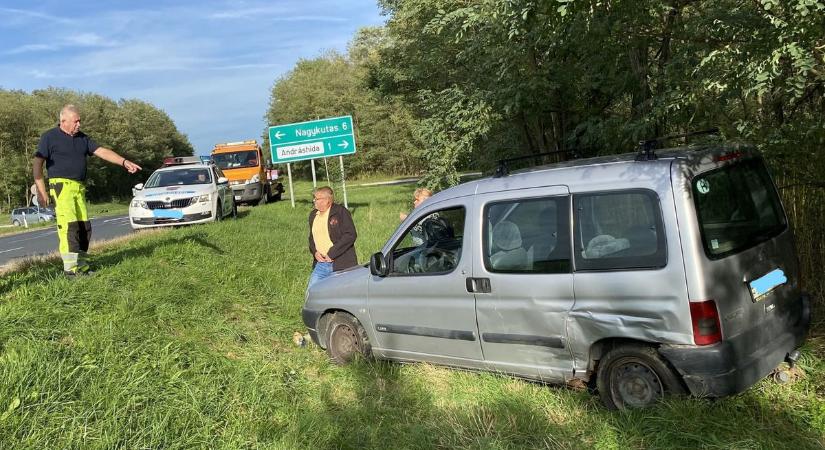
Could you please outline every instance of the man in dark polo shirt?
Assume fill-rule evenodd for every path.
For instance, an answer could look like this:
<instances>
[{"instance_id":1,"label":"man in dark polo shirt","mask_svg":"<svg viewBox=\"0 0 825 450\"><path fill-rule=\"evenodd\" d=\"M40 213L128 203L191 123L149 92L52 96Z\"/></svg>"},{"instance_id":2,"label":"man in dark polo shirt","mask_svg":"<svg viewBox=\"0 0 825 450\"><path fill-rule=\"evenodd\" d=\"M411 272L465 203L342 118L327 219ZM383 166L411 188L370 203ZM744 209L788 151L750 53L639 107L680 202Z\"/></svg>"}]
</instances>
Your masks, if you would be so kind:
<instances>
[{"instance_id":1,"label":"man in dark polo shirt","mask_svg":"<svg viewBox=\"0 0 825 450\"><path fill-rule=\"evenodd\" d=\"M130 173L140 171L141 167L125 159L112 150L98 145L95 141L80 131L80 113L74 105L65 105L60 112L60 121L58 126L45 132L41 137L33 162L33 171L39 204L44 207L54 200L58 231L59 247L65 274L70 277L90 273L90 267L86 259L91 233L91 225L86 211L84 182L86 178L87 165L86 158L90 155L94 155L111 163L119 165ZM43 176L43 165L45 161L49 178L48 196Z\"/></svg>"}]
</instances>

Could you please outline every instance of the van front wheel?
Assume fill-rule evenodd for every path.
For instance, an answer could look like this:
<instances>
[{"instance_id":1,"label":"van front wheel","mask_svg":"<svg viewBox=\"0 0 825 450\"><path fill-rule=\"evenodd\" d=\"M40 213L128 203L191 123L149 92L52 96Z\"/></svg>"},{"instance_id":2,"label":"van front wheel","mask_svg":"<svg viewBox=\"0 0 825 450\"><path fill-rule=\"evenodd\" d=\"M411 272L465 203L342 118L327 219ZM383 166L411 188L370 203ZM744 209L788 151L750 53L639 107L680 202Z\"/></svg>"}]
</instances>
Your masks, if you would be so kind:
<instances>
[{"instance_id":1,"label":"van front wheel","mask_svg":"<svg viewBox=\"0 0 825 450\"><path fill-rule=\"evenodd\" d=\"M668 365L655 348L634 344L617 347L607 352L600 362L597 375L597 388L601 399L607 408L612 409L641 408L655 403L668 394L682 395L686 392L678 376Z\"/></svg>"},{"instance_id":2,"label":"van front wheel","mask_svg":"<svg viewBox=\"0 0 825 450\"><path fill-rule=\"evenodd\" d=\"M349 314L341 312L338 312L333 314L328 323L326 339L327 347L327 352L331 360L338 365L342 365L351 361L358 355L368 358L371 354L371 346L365 331L356 318Z\"/></svg>"}]
</instances>

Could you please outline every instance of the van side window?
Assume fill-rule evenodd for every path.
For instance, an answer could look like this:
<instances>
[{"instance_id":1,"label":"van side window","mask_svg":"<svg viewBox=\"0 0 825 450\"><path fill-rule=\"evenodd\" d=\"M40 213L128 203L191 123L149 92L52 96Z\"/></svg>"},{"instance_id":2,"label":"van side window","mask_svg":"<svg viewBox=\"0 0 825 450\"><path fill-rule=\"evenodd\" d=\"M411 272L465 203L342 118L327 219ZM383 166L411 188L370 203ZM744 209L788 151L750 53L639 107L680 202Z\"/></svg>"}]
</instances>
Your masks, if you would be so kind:
<instances>
[{"instance_id":1,"label":"van side window","mask_svg":"<svg viewBox=\"0 0 825 450\"><path fill-rule=\"evenodd\" d=\"M576 270L642 269L663 267L667 264L666 241L658 196L653 191L643 190L624 191L574 195L575 227L575 252Z\"/></svg>"},{"instance_id":2,"label":"van side window","mask_svg":"<svg viewBox=\"0 0 825 450\"><path fill-rule=\"evenodd\" d=\"M444 274L453 271L457 266L461 256L465 218L465 208L458 207L434 212L419 219L407 230L391 252L392 258L390 275Z\"/></svg>"},{"instance_id":3,"label":"van side window","mask_svg":"<svg viewBox=\"0 0 825 450\"><path fill-rule=\"evenodd\" d=\"M569 237L569 196L501 201L487 205L484 210L483 252L485 268L491 272L516 273L569 273L571 269Z\"/></svg>"}]
</instances>

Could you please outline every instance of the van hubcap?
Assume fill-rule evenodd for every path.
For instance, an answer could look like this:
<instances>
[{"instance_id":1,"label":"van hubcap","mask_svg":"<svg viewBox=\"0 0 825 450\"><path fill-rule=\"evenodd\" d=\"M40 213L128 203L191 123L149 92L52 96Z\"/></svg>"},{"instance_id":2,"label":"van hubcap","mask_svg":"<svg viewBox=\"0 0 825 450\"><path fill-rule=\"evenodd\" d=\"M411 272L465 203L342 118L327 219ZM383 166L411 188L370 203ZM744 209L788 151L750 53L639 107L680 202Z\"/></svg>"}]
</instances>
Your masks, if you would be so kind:
<instances>
[{"instance_id":1,"label":"van hubcap","mask_svg":"<svg viewBox=\"0 0 825 450\"><path fill-rule=\"evenodd\" d=\"M618 395L620 402L631 407L641 407L649 404L661 397L663 393L663 388L661 382L655 372L645 365L637 362L629 362L619 366L615 369L613 379L615 388L614 392Z\"/></svg>"},{"instance_id":2,"label":"van hubcap","mask_svg":"<svg viewBox=\"0 0 825 450\"><path fill-rule=\"evenodd\" d=\"M332 344L336 354L343 356L347 358L357 351L357 338L354 331L349 326L341 325L334 331Z\"/></svg>"}]
</instances>

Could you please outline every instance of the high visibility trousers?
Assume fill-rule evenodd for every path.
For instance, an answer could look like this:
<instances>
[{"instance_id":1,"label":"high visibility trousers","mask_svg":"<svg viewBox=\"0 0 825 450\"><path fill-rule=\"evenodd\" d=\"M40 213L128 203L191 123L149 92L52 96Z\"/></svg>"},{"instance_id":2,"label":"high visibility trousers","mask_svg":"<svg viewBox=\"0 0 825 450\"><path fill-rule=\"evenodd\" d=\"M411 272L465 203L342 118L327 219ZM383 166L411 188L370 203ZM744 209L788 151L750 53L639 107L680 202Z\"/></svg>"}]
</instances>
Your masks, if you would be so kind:
<instances>
[{"instance_id":1,"label":"high visibility trousers","mask_svg":"<svg viewBox=\"0 0 825 450\"><path fill-rule=\"evenodd\" d=\"M91 236L91 223L88 219L85 201L85 186L78 181L62 178L51 178L49 182L49 194L55 206L59 244L59 251L63 261L64 271L73 272L84 272L89 270L89 266L86 260L87 253Z\"/></svg>"}]
</instances>

